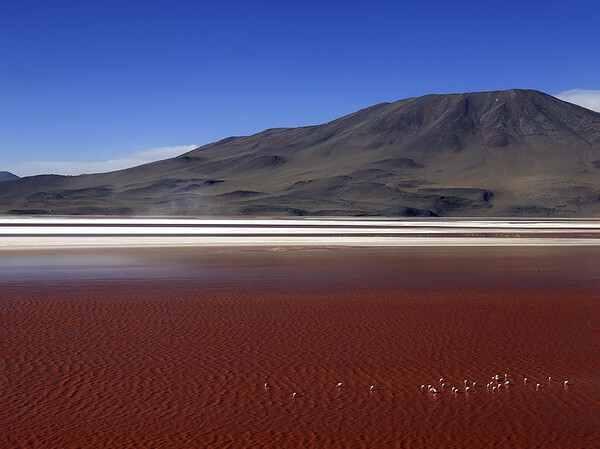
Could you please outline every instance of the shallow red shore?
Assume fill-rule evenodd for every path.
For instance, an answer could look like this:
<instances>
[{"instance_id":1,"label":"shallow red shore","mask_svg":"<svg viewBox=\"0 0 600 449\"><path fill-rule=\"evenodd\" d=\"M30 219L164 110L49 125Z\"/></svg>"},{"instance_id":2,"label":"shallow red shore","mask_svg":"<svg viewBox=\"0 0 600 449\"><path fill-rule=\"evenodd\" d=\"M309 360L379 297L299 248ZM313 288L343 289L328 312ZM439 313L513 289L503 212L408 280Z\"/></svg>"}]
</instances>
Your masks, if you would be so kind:
<instances>
[{"instance_id":1,"label":"shallow red shore","mask_svg":"<svg viewBox=\"0 0 600 449\"><path fill-rule=\"evenodd\" d=\"M288 288L281 282L214 282L193 280L83 281L39 283L5 283L0 286L0 448L266 447L530 448L597 448L600 442L600 296L597 281L510 284L489 286L460 281L418 286L403 284L379 286L364 279L344 288L344 278L312 285L307 280ZM493 375L508 373L511 386L492 393L484 387ZM421 392L420 384L436 384L443 376L449 386L437 396ZM463 378L479 383L469 394L464 394ZM461 393L453 396L448 387L460 387ZM524 386L523 376L532 380Z\"/></svg>"}]
</instances>

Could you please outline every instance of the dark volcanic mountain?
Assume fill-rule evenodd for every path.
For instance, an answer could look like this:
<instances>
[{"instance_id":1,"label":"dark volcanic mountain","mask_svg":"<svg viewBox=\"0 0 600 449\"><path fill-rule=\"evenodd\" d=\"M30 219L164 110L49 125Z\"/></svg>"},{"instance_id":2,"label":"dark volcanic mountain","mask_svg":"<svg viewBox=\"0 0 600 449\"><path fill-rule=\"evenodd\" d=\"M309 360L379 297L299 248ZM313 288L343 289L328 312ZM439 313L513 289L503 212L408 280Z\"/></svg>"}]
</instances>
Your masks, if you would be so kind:
<instances>
[{"instance_id":1,"label":"dark volcanic mountain","mask_svg":"<svg viewBox=\"0 0 600 449\"><path fill-rule=\"evenodd\" d=\"M532 90L503 91L444 95L431 95L375 105L325 124L298 128L270 129L248 137L232 137L197 149L178 157L116 172L73 177L57 176L36 176L3 183L0 189L0 213L19 213L133 214L256 215L371 215L404 216L418 215L477 216L600 216L600 114Z\"/></svg>"},{"instance_id":2,"label":"dark volcanic mountain","mask_svg":"<svg viewBox=\"0 0 600 449\"><path fill-rule=\"evenodd\" d=\"M18 176L6 171L0 171L0 182L12 180L16 179L20 179L19 178Z\"/></svg>"}]
</instances>

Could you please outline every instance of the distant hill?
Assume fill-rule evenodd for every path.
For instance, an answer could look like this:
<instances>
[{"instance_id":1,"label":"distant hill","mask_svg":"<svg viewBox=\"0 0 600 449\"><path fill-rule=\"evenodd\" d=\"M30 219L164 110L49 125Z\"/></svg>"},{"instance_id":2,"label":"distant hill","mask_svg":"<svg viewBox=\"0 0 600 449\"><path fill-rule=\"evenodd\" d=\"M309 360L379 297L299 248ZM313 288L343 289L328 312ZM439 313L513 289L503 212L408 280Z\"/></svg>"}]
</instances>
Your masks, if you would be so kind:
<instances>
[{"instance_id":1,"label":"distant hill","mask_svg":"<svg viewBox=\"0 0 600 449\"><path fill-rule=\"evenodd\" d=\"M15 179L19 179L19 177L18 176L6 171L0 171L0 182L13 180Z\"/></svg>"},{"instance_id":2,"label":"distant hill","mask_svg":"<svg viewBox=\"0 0 600 449\"><path fill-rule=\"evenodd\" d=\"M60 176L34 176L8 182L0 188L0 213L33 213L51 210L55 213L94 214L288 215L479 216L600 216L600 114L560 100L537 90L514 90L426 96L375 105L325 124L298 128L270 129L248 137L232 137L199 148L178 157L115 172L72 177Z\"/></svg>"}]
</instances>

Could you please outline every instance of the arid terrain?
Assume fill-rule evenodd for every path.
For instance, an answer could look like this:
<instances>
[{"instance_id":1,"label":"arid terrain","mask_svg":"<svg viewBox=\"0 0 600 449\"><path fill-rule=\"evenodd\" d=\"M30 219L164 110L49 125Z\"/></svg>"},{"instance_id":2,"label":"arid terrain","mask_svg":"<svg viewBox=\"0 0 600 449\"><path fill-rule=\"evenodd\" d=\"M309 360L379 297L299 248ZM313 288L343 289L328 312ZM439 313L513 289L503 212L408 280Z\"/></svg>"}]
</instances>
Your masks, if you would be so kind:
<instances>
[{"instance_id":1,"label":"arid terrain","mask_svg":"<svg viewBox=\"0 0 600 449\"><path fill-rule=\"evenodd\" d=\"M75 176L35 176L3 182L0 186L0 214L214 215L279 216L285 215L352 216L527 216L600 217L600 114L534 90L513 90L427 96L378 104L324 124L306 127L269 129L251 136L228 138L199 148L177 157L116 172Z\"/></svg>"},{"instance_id":2,"label":"arid terrain","mask_svg":"<svg viewBox=\"0 0 600 449\"><path fill-rule=\"evenodd\" d=\"M597 247L525 247L468 247L308 250L157 248L4 251L0 269L0 448L348 447L457 448L591 448L600 445L600 253ZM427 392L430 384L439 392Z\"/></svg>"},{"instance_id":3,"label":"arid terrain","mask_svg":"<svg viewBox=\"0 0 600 449\"><path fill-rule=\"evenodd\" d=\"M600 2L401 2L4 1L0 19L0 449L600 449L600 57Z\"/></svg>"}]
</instances>

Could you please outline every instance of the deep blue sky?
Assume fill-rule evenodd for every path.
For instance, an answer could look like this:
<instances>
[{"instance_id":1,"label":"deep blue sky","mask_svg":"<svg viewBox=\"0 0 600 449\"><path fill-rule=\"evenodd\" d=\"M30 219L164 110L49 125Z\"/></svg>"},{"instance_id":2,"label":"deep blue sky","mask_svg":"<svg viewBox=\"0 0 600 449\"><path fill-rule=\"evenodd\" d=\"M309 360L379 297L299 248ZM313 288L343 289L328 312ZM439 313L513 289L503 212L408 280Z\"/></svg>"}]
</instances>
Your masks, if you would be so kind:
<instances>
[{"instance_id":1,"label":"deep blue sky","mask_svg":"<svg viewBox=\"0 0 600 449\"><path fill-rule=\"evenodd\" d=\"M600 89L600 1L364 1L231 1L52 1L4 0L0 14L0 170L13 168L27 160L60 161L101 161L156 147L206 143L227 136L253 133L269 127L304 125L323 122L375 103L425 94L500 89L515 87L534 88L555 94L570 89Z\"/></svg>"}]
</instances>

